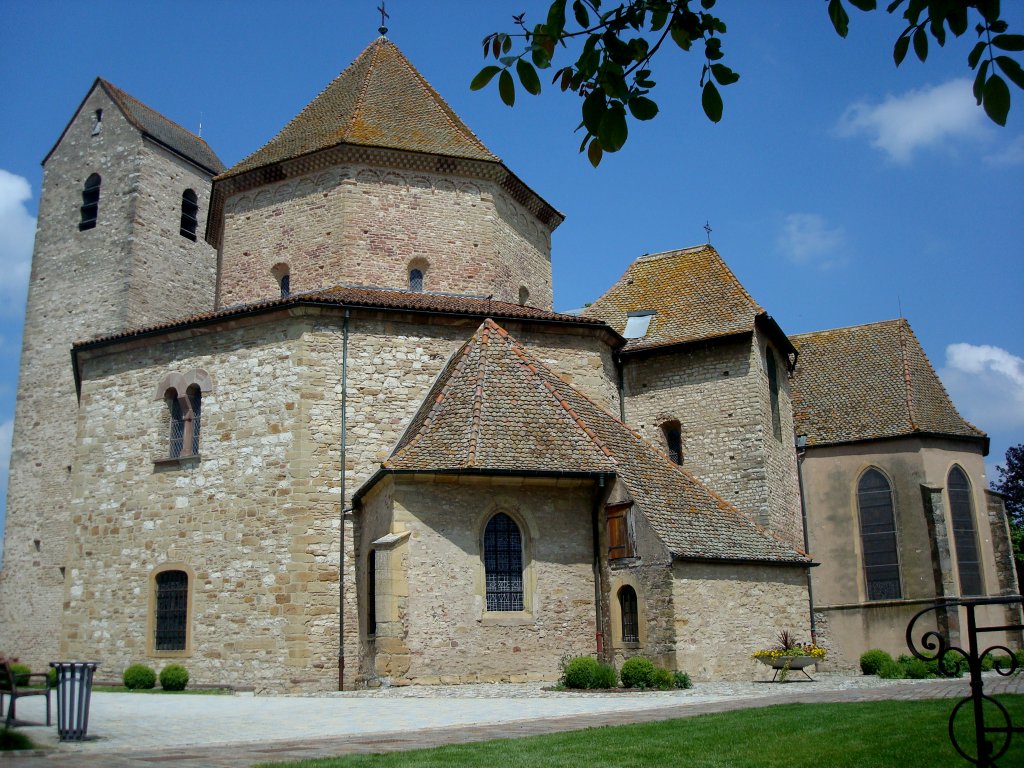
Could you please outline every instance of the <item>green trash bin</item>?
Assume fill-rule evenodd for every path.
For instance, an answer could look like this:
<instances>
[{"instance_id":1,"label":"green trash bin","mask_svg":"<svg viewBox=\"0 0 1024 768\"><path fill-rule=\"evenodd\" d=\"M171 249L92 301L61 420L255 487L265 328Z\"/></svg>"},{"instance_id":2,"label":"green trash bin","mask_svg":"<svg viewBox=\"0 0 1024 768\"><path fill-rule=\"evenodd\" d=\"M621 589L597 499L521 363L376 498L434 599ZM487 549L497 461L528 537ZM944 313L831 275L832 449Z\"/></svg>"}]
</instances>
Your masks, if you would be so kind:
<instances>
[{"instance_id":1,"label":"green trash bin","mask_svg":"<svg viewBox=\"0 0 1024 768\"><path fill-rule=\"evenodd\" d=\"M59 741L82 741L87 738L88 720L94 673L99 664L95 662L51 662L50 666L56 669L57 675L56 693L57 697L57 722Z\"/></svg>"}]
</instances>

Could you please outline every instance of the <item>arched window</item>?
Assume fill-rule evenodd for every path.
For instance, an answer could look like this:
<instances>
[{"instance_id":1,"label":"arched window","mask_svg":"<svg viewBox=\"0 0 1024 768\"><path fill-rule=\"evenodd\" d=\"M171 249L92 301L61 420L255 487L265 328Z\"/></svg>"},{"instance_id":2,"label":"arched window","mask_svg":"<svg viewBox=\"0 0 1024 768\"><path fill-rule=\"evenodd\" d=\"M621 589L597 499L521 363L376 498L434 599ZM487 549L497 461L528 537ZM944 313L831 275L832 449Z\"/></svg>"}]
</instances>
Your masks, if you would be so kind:
<instances>
[{"instance_id":1,"label":"arched window","mask_svg":"<svg viewBox=\"0 0 1024 768\"><path fill-rule=\"evenodd\" d=\"M413 292L423 292L423 272L419 269L410 269L409 276L409 290Z\"/></svg>"},{"instance_id":2,"label":"arched window","mask_svg":"<svg viewBox=\"0 0 1024 768\"><path fill-rule=\"evenodd\" d=\"M661 427L664 437L668 455L671 460L678 465L682 465L683 461L683 454L681 440L681 424L677 421L674 420L663 423Z\"/></svg>"},{"instance_id":3,"label":"arched window","mask_svg":"<svg viewBox=\"0 0 1024 768\"><path fill-rule=\"evenodd\" d=\"M902 597L892 491L888 480L879 470L871 468L862 475L858 485L857 495L867 595L869 600L883 600L898 599Z\"/></svg>"},{"instance_id":4,"label":"arched window","mask_svg":"<svg viewBox=\"0 0 1024 768\"><path fill-rule=\"evenodd\" d=\"M167 570L157 574L155 578L156 591L154 625L154 649L158 651L184 650L186 646L188 602L188 574L180 570Z\"/></svg>"},{"instance_id":5,"label":"arched window","mask_svg":"<svg viewBox=\"0 0 1024 768\"><path fill-rule=\"evenodd\" d=\"M282 275L279 282L281 298L287 298L290 294L290 274L286 274Z\"/></svg>"},{"instance_id":6,"label":"arched window","mask_svg":"<svg viewBox=\"0 0 1024 768\"><path fill-rule=\"evenodd\" d=\"M483 545L486 588L486 610L491 611L524 611L522 536L519 527L513 519L504 513L497 513L490 520L485 529Z\"/></svg>"},{"instance_id":7,"label":"arched window","mask_svg":"<svg viewBox=\"0 0 1024 768\"><path fill-rule=\"evenodd\" d=\"M164 397L167 404L169 413L169 456L174 459L181 456L184 445L184 414L177 391L173 389L169 389Z\"/></svg>"},{"instance_id":8,"label":"arched window","mask_svg":"<svg viewBox=\"0 0 1024 768\"><path fill-rule=\"evenodd\" d=\"M188 387L184 397L174 388L167 389L164 399L167 405L169 420L169 458L177 458L198 456L201 427L202 394L199 386L194 384Z\"/></svg>"},{"instance_id":9,"label":"arched window","mask_svg":"<svg viewBox=\"0 0 1024 768\"><path fill-rule=\"evenodd\" d=\"M632 586L625 585L618 591L618 598L620 606L622 641L626 643L639 643L639 635L638 605L636 592Z\"/></svg>"},{"instance_id":10,"label":"arched window","mask_svg":"<svg viewBox=\"0 0 1024 768\"><path fill-rule=\"evenodd\" d=\"M96 225L98 214L98 206L100 197L101 179L100 174L92 173L86 181L82 193L82 204L80 210L81 216L79 226L80 230L93 229Z\"/></svg>"},{"instance_id":11,"label":"arched window","mask_svg":"<svg viewBox=\"0 0 1024 768\"><path fill-rule=\"evenodd\" d=\"M286 263L278 263L271 269L271 273L274 279L279 283L280 298L287 298L290 294L290 266Z\"/></svg>"},{"instance_id":12,"label":"arched window","mask_svg":"<svg viewBox=\"0 0 1024 768\"><path fill-rule=\"evenodd\" d=\"M199 455L199 446L201 426L201 391L199 385L193 384L187 389L187 397L191 413L191 433L190 437L191 455Z\"/></svg>"},{"instance_id":13,"label":"arched window","mask_svg":"<svg viewBox=\"0 0 1024 768\"><path fill-rule=\"evenodd\" d=\"M366 592L367 596L366 609L366 630L367 636L374 636L377 630L376 611L376 585L375 581L376 563L376 550L370 550L367 559Z\"/></svg>"},{"instance_id":14,"label":"arched window","mask_svg":"<svg viewBox=\"0 0 1024 768\"><path fill-rule=\"evenodd\" d=\"M958 567L960 590L961 596L975 596L983 594L979 555L975 530L971 489L967 476L959 466L954 466L949 473L947 481L947 488Z\"/></svg>"},{"instance_id":15,"label":"arched window","mask_svg":"<svg viewBox=\"0 0 1024 768\"><path fill-rule=\"evenodd\" d=\"M192 189L187 189L182 193L180 228L180 234L184 237L196 242L196 234L198 223L198 199L196 194Z\"/></svg>"},{"instance_id":16,"label":"arched window","mask_svg":"<svg viewBox=\"0 0 1024 768\"><path fill-rule=\"evenodd\" d=\"M766 364L769 387L772 423L773 433L776 439L782 440L781 418L780 413L779 390L776 357L771 349L766 349Z\"/></svg>"},{"instance_id":17,"label":"arched window","mask_svg":"<svg viewBox=\"0 0 1024 768\"><path fill-rule=\"evenodd\" d=\"M529 298L530 294L529 289L525 286L520 286L519 291L519 305L527 305Z\"/></svg>"}]
</instances>

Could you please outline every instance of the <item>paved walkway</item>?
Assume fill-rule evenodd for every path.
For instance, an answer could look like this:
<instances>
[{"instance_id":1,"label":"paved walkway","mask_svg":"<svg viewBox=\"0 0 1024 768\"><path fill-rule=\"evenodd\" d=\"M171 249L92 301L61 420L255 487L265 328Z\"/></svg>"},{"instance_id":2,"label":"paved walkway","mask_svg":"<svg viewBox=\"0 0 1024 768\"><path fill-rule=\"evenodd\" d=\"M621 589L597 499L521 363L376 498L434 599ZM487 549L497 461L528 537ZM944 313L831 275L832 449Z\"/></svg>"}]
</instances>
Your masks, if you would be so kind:
<instances>
[{"instance_id":1,"label":"paved walkway","mask_svg":"<svg viewBox=\"0 0 1024 768\"><path fill-rule=\"evenodd\" d=\"M705 683L687 691L592 694L544 691L540 684L401 688L384 691L338 693L299 697L207 696L94 693L88 731L97 738L84 744L59 744L55 728L27 727L22 730L44 749L31 754L0 753L0 768L138 768L166 764L181 768L242 768L261 762L400 750L498 738L524 736L605 725L653 721L777 704L955 697L967 695L967 681L885 681L874 678L822 675L817 682L757 683ZM1010 680L986 676L986 693L1024 693L1024 675ZM44 720L43 701L27 698L18 704L21 718Z\"/></svg>"}]
</instances>

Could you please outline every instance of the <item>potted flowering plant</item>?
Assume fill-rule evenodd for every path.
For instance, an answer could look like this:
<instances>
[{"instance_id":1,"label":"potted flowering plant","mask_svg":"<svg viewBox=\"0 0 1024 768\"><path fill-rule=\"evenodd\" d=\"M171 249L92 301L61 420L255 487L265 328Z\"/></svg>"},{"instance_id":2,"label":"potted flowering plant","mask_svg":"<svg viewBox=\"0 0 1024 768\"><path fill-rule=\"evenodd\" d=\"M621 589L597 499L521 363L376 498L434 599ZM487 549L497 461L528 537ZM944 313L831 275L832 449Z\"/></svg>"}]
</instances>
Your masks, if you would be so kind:
<instances>
[{"instance_id":1,"label":"potted flowering plant","mask_svg":"<svg viewBox=\"0 0 1024 768\"><path fill-rule=\"evenodd\" d=\"M784 630L778 634L778 642L775 647L755 651L751 656L776 670L776 677L781 670L784 679L789 670L801 670L809 677L805 668L816 664L824 660L827 653L826 649L812 643L808 644L798 643L790 632Z\"/></svg>"}]
</instances>

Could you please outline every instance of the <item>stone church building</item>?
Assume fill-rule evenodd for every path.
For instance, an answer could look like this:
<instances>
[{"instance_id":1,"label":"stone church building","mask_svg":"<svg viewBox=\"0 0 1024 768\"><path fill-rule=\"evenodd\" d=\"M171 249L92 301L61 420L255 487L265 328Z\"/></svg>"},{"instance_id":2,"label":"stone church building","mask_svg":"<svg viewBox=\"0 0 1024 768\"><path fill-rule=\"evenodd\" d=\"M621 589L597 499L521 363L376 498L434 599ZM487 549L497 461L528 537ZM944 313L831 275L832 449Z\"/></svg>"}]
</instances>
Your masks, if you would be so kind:
<instances>
[{"instance_id":1,"label":"stone church building","mask_svg":"<svg viewBox=\"0 0 1024 768\"><path fill-rule=\"evenodd\" d=\"M196 683L253 686L259 691L306 691L414 683L555 680L565 654L596 654L617 663L638 653L702 679L760 675L749 655L785 630L831 647L830 663L842 669L873 645L899 653L907 617L934 598L1015 593L1005 512L982 478L988 438L959 416L905 320L788 337L709 245L644 256L582 314L553 312L550 239L563 216L483 145L390 41L380 37L267 144L228 169L206 143L106 81L97 79L46 159L24 334L0 586L0 648L39 668L58 657L98 660L109 677L131 663L185 663ZM956 610L938 620L956 633Z\"/></svg>"}]
</instances>

